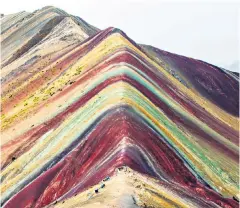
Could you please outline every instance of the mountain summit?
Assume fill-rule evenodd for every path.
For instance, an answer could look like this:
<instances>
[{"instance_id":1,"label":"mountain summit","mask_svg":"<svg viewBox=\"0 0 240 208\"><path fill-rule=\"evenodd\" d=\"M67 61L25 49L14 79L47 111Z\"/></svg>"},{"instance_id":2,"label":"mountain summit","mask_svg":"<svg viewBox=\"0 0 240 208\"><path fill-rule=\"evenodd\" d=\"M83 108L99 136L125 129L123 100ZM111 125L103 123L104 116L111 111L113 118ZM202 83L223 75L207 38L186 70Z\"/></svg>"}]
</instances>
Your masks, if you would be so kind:
<instances>
[{"instance_id":1,"label":"mountain summit","mask_svg":"<svg viewBox=\"0 0 240 208\"><path fill-rule=\"evenodd\" d=\"M1 129L1 180L2 206L6 208L47 207L192 207L223 207L227 208L239 206L239 174L238 170L239 154L239 82L236 74L202 61L173 54L150 46L137 44L119 29L111 27L104 30L100 30L81 19L54 7L45 7L32 13L24 12L2 16L1 21L2 88Z\"/></svg>"}]
</instances>

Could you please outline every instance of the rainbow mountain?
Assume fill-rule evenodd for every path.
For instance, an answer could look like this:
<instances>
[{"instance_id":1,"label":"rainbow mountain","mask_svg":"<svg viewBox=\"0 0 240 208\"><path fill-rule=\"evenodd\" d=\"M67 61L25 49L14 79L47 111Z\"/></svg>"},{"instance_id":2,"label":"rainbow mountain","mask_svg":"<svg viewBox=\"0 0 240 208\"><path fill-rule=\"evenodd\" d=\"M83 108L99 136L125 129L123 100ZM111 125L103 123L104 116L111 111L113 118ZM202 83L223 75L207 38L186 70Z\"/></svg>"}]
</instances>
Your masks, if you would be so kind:
<instances>
[{"instance_id":1,"label":"rainbow mountain","mask_svg":"<svg viewBox=\"0 0 240 208\"><path fill-rule=\"evenodd\" d=\"M22 12L1 17L1 186L1 204L3 208L78 207L191 207L219 207L230 208L239 206L239 75L229 71L198 60L170 53L147 45L137 44L119 29L110 27L102 31L79 18L54 7L45 7L32 13Z\"/></svg>"}]
</instances>

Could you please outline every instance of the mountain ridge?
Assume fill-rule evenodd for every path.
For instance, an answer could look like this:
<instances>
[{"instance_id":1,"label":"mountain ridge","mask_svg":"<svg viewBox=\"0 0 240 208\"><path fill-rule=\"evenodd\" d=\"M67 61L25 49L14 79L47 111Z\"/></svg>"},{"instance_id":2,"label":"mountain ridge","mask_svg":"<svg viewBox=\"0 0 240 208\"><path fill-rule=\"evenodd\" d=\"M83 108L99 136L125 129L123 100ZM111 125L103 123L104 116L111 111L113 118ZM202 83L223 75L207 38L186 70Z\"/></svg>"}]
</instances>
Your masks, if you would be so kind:
<instances>
[{"instance_id":1,"label":"mountain ridge","mask_svg":"<svg viewBox=\"0 0 240 208\"><path fill-rule=\"evenodd\" d=\"M119 207L126 202L141 207L148 206L161 207L162 205L187 207L190 203L197 207L205 206L209 207L237 207L238 189L238 150L239 118L233 105L238 105L237 96L239 82L227 73L197 60L158 51L161 55L155 55L147 48L134 42L122 30L112 27L97 32L93 35L76 36L83 31L68 19L64 18L38 43L2 69L4 73L2 92L2 145L1 176L2 204L6 207L41 207L50 205L55 207L62 203L67 207L74 202L76 207L81 207L102 196L103 205L107 203L104 199L105 190L101 189L99 197L91 188L110 175L113 184L119 177L116 172L124 167L127 177L136 172L136 181L146 177L152 184L154 180L161 187L155 188L134 188L135 196L133 201L124 198L124 189L120 193L121 203L116 198L112 205ZM84 196L84 202L79 202L74 198L88 191L92 192L92 197ZM62 32L60 23L65 19L66 32ZM191 78L193 72L199 73L195 76L201 83ZM161 191L162 187L170 191L165 196ZM211 94L221 96L222 104ZM203 90L206 85L211 89L210 94ZM187 76L184 71L185 67L189 67ZM181 190L178 192L170 193L172 189ZM71 39L75 30L76 40ZM70 40L65 36L69 30ZM18 68L27 62L23 69ZM143 197L144 193L148 193L148 197ZM168 58L163 60L163 53ZM143 187L147 182L141 182ZM182 59L186 61L183 66Z\"/></svg>"}]
</instances>

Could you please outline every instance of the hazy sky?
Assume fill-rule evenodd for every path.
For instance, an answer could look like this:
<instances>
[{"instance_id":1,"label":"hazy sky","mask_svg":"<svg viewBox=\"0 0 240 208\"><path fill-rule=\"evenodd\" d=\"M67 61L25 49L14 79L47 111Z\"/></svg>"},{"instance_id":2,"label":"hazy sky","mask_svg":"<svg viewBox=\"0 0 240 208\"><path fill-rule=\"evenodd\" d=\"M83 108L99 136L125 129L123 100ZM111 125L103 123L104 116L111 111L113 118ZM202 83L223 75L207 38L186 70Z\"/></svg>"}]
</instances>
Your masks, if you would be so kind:
<instances>
[{"instance_id":1,"label":"hazy sky","mask_svg":"<svg viewBox=\"0 0 240 208\"><path fill-rule=\"evenodd\" d=\"M0 0L0 12L5 14L18 12L23 10L31 12L44 6L50 5L58 7L69 13L79 16L91 24L101 29L111 26L117 27L123 30L131 38L137 42L152 45L158 48L179 54L203 60L213 64L237 71L239 67L238 66L240 42L239 43L240 13L240 1L193 1L186 1L138 0L46 0L8 0L4 1Z\"/></svg>"}]
</instances>

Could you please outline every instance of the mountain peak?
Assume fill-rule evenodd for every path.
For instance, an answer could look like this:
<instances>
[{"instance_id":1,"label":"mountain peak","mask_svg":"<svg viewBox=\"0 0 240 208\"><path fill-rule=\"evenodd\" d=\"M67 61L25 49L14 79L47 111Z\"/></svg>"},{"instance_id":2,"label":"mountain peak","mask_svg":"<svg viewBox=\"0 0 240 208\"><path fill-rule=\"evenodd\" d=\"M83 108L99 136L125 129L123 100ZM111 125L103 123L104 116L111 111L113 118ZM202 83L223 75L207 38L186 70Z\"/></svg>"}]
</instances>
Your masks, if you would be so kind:
<instances>
[{"instance_id":1,"label":"mountain peak","mask_svg":"<svg viewBox=\"0 0 240 208\"><path fill-rule=\"evenodd\" d=\"M178 55L149 46L138 44L118 28L110 27L104 30L100 30L78 17L68 14L62 10L51 6L47 6L32 13L21 12L2 18L2 56L1 81L2 85L1 122L1 148L2 152L1 175L2 206L12 208L57 206L70 207L112 206L119 207L131 206L136 207L171 207L175 206L194 207L238 207L239 177L238 167L239 157L239 81L228 71L202 61Z\"/></svg>"}]
</instances>

